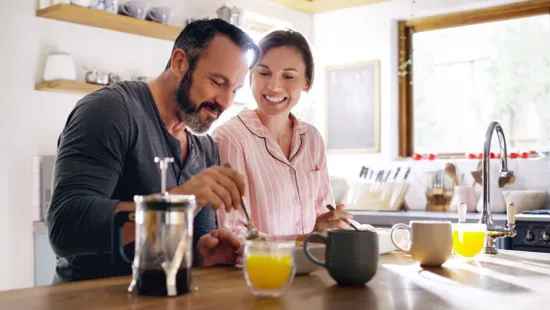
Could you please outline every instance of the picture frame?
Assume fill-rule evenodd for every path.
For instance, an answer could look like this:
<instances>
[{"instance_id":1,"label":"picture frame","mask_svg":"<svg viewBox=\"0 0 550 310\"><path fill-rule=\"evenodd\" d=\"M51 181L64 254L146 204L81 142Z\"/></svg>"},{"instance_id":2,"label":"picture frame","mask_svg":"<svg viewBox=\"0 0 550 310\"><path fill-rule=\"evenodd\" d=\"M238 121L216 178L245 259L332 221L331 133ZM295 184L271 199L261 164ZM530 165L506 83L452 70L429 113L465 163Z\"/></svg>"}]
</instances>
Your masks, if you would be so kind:
<instances>
[{"instance_id":1,"label":"picture frame","mask_svg":"<svg viewBox=\"0 0 550 310\"><path fill-rule=\"evenodd\" d=\"M378 59L340 65L326 66L325 71L325 141L327 153L380 153L380 64Z\"/></svg>"}]
</instances>

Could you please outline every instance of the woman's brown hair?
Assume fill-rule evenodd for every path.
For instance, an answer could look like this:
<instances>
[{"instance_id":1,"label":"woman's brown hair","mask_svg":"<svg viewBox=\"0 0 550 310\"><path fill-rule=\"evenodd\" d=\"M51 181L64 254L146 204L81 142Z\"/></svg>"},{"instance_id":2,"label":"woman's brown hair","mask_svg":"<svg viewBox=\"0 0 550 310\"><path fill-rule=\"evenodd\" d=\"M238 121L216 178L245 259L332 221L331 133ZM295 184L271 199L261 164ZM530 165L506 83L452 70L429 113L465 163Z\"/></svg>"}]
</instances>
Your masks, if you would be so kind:
<instances>
[{"instance_id":1,"label":"woman's brown hair","mask_svg":"<svg viewBox=\"0 0 550 310\"><path fill-rule=\"evenodd\" d=\"M288 47L296 49L302 56L305 66L305 75L306 77L308 90L310 89L313 83L314 75L314 63L312 53L309 44L303 35L296 31L289 29L284 30L277 30L268 34L258 43L261 55L265 55L271 49L279 47Z\"/></svg>"}]
</instances>

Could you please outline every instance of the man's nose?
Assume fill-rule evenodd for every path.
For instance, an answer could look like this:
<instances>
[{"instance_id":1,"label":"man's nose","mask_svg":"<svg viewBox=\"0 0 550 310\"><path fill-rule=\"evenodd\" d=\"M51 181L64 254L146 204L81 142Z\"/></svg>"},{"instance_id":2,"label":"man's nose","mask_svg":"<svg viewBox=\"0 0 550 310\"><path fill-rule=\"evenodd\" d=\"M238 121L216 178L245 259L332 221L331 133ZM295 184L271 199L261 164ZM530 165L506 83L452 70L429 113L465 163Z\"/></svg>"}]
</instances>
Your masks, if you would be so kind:
<instances>
[{"instance_id":1,"label":"man's nose","mask_svg":"<svg viewBox=\"0 0 550 310\"><path fill-rule=\"evenodd\" d=\"M229 90L231 91L224 91L219 94L218 95L216 99L216 103L221 106L224 111L232 104L234 95L233 91Z\"/></svg>"}]
</instances>

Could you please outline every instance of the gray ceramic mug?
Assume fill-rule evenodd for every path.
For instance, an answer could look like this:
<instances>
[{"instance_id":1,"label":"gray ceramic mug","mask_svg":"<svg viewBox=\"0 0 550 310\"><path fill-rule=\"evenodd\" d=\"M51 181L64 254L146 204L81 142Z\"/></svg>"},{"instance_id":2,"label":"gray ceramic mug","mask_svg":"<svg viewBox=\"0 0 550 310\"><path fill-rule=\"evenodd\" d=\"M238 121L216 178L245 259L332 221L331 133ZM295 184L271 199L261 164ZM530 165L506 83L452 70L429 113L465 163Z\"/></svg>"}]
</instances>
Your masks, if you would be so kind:
<instances>
[{"instance_id":1,"label":"gray ceramic mug","mask_svg":"<svg viewBox=\"0 0 550 310\"><path fill-rule=\"evenodd\" d=\"M369 231L343 230L331 230L326 237L319 233L312 233L305 238L303 247L306 255L312 262L327 269L331 277L340 285L363 285L372 279L376 273L378 266L379 253L378 236L376 232ZM325 257L325 261L321 261L312 255L309 250L308 246L310 239L315 237L320 238L326 244Z\"/></svg>"}]
</instances>

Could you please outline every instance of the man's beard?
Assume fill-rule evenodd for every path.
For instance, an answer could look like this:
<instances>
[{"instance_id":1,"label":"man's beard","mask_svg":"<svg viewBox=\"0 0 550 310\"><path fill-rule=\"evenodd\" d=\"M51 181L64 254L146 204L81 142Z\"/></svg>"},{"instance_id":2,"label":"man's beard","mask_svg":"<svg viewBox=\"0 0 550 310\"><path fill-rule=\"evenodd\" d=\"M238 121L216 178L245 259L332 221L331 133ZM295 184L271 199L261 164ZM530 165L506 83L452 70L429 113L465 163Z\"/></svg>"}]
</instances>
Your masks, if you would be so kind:
<instances>
[{"instance_id":1,"label":"man's beard","mask_svg":"<svg viewBox=\"0 0 550 310\"><path fill-rule=\"evenodd\" d=\"M223 111L220 105L211 101L202 102L201 104L196 104L191 98L192 76L194 70L188 70L180 82L176 90L176 101L180 109L180 116L187 127L196 134L205 134L211 126L213 122L217 120ZM201 121L200 112L202 108L207 108L219 115L215 118L209 116L205 121Z\"/></svg>"}]
</instances>

